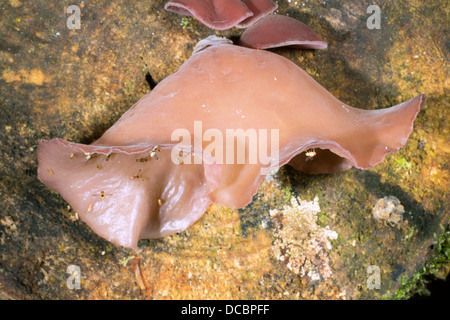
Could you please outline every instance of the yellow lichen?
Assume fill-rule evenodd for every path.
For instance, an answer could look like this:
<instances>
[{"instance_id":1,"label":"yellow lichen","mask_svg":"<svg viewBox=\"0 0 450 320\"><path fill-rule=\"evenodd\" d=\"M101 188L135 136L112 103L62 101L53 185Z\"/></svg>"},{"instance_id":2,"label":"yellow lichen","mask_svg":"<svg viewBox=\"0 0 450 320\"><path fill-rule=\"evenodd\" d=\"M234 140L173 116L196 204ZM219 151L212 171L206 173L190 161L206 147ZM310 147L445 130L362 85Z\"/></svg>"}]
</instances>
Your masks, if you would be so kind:
<instances>
[{"instance_id":1,"label":"yellow lichen","mask_svg":"<svg viewBox=\"0 0 450 320\"><path fill-rule=\"evenodd\" d=\"M31 84L41 86L52 81L52 76L46 75L41 70L37 69L33 69L29 71L25 70L26 69L22 69L17 72L11 71L4 71L2 75L3 79L7 82L22 82L27 84Z\"/></svg>"},{"instance_id":2,"label":"yellow lichen","mask_svg":"<svg viewBox=\"0 0 450 320\"><path fill-rule=\"evenodd\" d=\"M13 7L15 7L15 8L20 6L23 4L18 0L9 0L9 4Z\"/></svg>"}]
</instances>

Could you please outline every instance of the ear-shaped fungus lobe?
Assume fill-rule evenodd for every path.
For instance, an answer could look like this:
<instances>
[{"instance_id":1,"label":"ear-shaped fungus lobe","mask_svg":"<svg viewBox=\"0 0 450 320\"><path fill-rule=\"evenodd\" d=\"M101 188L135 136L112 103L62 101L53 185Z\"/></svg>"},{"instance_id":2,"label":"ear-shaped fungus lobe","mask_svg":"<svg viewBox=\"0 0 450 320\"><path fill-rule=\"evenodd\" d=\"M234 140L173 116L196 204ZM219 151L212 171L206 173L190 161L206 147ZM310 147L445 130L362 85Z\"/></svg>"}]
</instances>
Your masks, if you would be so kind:
<instances>
[{"instance_id":1,"label":"ear-shaped fungus lobe","mask_svg":"<svg viewBox=\"0 0 450 320\"><path fill-rule=\"evenodd\" d=\"M253 15L249 8L239 0L171 0L165 4L165 9L169 11L184 15L192 16L208 27L218 30L224 30L233 27L247 18Z\"/></svg>"},{"instance_id":2,"label":"ear-shaped fungus lobe","mask_svg":"<svg viewBox=\"0 0 450 320\"><path fill-rule=\"evenodd\" d=\"M379 110L361 110L342 104L342 109L349 113L354 113L357 117L353 123L347 123L348 130L341 138L335 137L332 141L339 141L339 144L331 141L327 142L312 142L306 149L314 148L316 155L308 159L305 153L298 154L290 160L289 165L300 171L309 174L327 174L347 170L354 166L360 169L370 169L383 160L387 154L395 153L406 144L407 140L413 129L413 124L419 111L426 101L426 96L422 94L393 107Z\"/></svg>"},{"instance_id":3,"label":"ear-shaped fungus lobe","mask_svg":"<svg viewBox=\"0 0 450 320\"><path fill-rule=\"evenodd\" d=\"M293 18L279 15L270 15L261 19L247 29L240 38L239 45L256 49L266 49L278 47L289 46L304 49L323 49L327 48L327 43L323 40L311 29L305 24Z\"/></svg>"},{"instance_id":4,"label":"ear-shaped fungus lobe","mask_svg":"<svg viewBox=\"0 0 450 320\"><path fill-rule=\"evenodd\" d=\"M237 25L237 27L242 28L246 28L253 24L260 19L274 11L279 7L271 0L243 0L243 3L250 9L253 14L254 15L246 19Z\"/></svg>"},{"instance_id":5,"label":"ear-shaped fungus lobe","mask_svg":"<svg viewBox=\"0 0 450 320\"><path fill-rule=\"evenodd\" d=\"M158 152L156 157L150 157L153 146L138 146L116 147L97 146L72 143L59 139L53 139L49 141L41 141L37 150L39 163L38 174L39 179L52 189L57 190L79 215L82 221L86 222L97 234L116 244L136 249L139 239L157 238L183 231L202 216L210 203L207 192L203 165L180 166L170 161L171 151L168 147Z\"/></svg>"},{"instance_id":6,"label":"ear-shaped fungus lobe","mask_svg":"<svg viewBox=\"0 0 450 320\"><path fill-rule=\"evenodd\" d=\"M62 195L96 233L113 242L127 247L136 248L138 239L164 236L186 229L202 215L210 202L236 208L243 207L251 201L265 172L286 164L308 173L329 173L348 169L353 166L363 169L371 168L384 159L386 154L395 152L406 143L417 114L425 102L425 95L420 95L397 106L381 110L363 110L350 107L333 96L297 65L279 55L263 50L254 50L229 44L220 39L210 38L205 42L201 43L191 58L182 65L177 72L161 82L129 110L99 139L90 145L75 144L58 139L41 142L38 147L39 177L46 185ZM225 163L218 161L217 149L213 152L208 149L210 140L204 138L203 133L214 132L226 137L226 131L238 129L245 131L279 131L279 156L274 163ZM217 162L177 165L171 158L171 152L175 147L172 134L181 127L195 138L189 145L195 147L194 157L214 156ZM195 122L202 124L199 145L196 136ZM224 158L230 149L236 151L233 137L231 149L225 140ZM316 155L307 159L304 152L315 147ZM162 148L155 159L151 153L156 144ZM254 144L244 144L247 156Z\"/></svg>"}]
</instances>

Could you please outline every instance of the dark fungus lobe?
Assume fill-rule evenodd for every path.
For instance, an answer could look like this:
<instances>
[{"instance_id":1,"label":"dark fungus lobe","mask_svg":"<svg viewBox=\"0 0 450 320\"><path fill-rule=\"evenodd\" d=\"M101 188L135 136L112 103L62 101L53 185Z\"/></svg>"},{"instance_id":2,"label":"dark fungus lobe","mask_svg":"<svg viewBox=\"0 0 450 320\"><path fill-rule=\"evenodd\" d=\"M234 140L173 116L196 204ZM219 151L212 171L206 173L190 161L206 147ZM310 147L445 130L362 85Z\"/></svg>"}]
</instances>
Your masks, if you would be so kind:
<instances>
[{"instance_id":1,"label":"dark fungus lobe","mask_svg":"<svg viewBox=\"0 0 450 320\"><path fill-rule=\"evenodd\" d=\"M250 26L256 22L260 19L276 10L279 6L271 0L243 0L243 3L252 11L253 15L240 23L236 27L242 28L246 28Z\"/></svg>"},{"instance_id":2,"label":"dark fungus lobe","mask_svg":"<svg viewBox=\"0 0 450 320\"><path fill-rule=\"evenodd\" d=\"M290 17L278 15L270 15L261 19L247 29L242 35L239 41L239 45L256 49L267 49L279 47L289 46L302 49L323 49L327 48L327 43L318 36L315 32L302 22Z\"/></svg>"},{"instance_id":3,"label":"dark fungus lobe","mask_svg":"<svg viewBox=\"0 0 450 320\"><path fill-rule=\"evenodd\" d=\"M253 15L252 11L240 0L201 0L203 1L195 0L172 0L166 3L165 8L168 11L174 12L183 15L192 16L208 27L218 30L225 30L235 26Z\"/></svg>"}]
</instances>

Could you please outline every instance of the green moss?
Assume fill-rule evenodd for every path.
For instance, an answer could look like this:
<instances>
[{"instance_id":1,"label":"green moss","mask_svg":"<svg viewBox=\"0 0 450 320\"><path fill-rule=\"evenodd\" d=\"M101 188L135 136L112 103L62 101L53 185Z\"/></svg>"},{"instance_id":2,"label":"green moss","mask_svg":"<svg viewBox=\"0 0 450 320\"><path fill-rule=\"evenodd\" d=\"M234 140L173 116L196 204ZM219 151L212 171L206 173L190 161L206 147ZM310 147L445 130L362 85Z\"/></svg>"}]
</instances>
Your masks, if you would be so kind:
<instances>
[{"instance_id":1,"label":"green moss","mask_svg":"<svg viewBox=\"0 0 450 320\"><path fill-rule=\"evenodd\" d=\"M122 265L124 267L126 267L129 261L135 258L135 256L133 255L129 256L128 256L121 258L123 259L120 259L118 263Z\"/></svg>"},{"instance_id":2,"label":"green moss","mask_svg":"<svg viewBox=\"0 0 450 320\"><path fill-rule=\"evenodd\" d=\"M403 169L407 169L405 170L411 169L412 166L410 162L408 162L405 158L401 157L403 158L395 159L396 165L396 171L402 170Z\"/></svg>"},{"instance_id":3,"label":"green moss","mask_svg":"<svg viewBox=\"0 0 450 320\"><path fill-rule=\"evenodd\" d=\"M186 30L193 30L193 26L192 22L194 21L194 17L184 16L181 20L180 24L183 29Z\"/></svg>"},{"instance_id":4,"label":"green moss","mask_svg":"<svg viewBox=\"0 0 450 320\"><path fill-rule=\"evenodd\" d=\"M290 203L291 200L294 196L292 192L292 188L289 186L290 187L286 187L282 188L282 201L286 203Z\"/></svg>"},{"instance_id":5,"label":"green moss","mask_svg":"<svg viewBox=\"0 0 450 320\"><path fill-rule=\"evenodd\" d=\"M433 257L426 263L413 273L410 277L403 275L400 281L400 286L398 290L391 295L389 294L381 298L388 299L393 299L402 300L411 298L414 294L425 295L429 295L430 293L426 287L427 280L430 276L436 278L445 278L446 274L442 271L449 267L448 266L450 262L450 225L445 226L439 225L443 231L442 235L438 237L433 244L434 250Z\"/></svg>"},{"instance_id":6,"label":"green moss","mask_svg":"<svg viewBox=\"0 0 450 320\"><path fill-rule=\"evenodd\" d=\"M322 209L318 214L317 222L319 226L324 227L326 227L328 224L328 216Z\"/></svg>"}]
</instances>

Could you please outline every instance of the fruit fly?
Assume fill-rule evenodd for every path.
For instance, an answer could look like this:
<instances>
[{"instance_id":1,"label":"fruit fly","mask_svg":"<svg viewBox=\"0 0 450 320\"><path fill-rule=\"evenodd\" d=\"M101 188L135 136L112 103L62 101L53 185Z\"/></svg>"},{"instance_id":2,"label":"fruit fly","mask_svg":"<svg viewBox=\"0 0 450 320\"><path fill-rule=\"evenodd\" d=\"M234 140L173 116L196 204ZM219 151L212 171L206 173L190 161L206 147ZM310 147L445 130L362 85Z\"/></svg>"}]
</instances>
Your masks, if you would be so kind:
<instances>
[{"instance_id":1,"label":"fruit fly","mask_svg":"<svg viewBox=\"0 0 450 320\"><path fill-rule=\"evenodd\" d=\"M96 154L88 153L83 154L85 155L85 159L88 161L92 159L97 157L97 156Z\"/></svg>"},{"instance_id":2,"label":"fruit fly","mask_svg":"<svg viewBox=\"0 0 450 320\"><path fill-rule=\"evenodd\" d=\"M182 153L184 154L181 156L178 155L177 158L179 167L180 166L184 164L184 159L190 155L191 155L191 152L187 153L186 154L185 156L183 151Z\"/></svg>"},{"instance_id":3,"label":"fruit fly","mask_svg":"<svg viewBox=\"0 0 450 320\"><path fill-rule=\"evenodd\" d=\"M160 147L157 145L153 147L149 154L149 156L141 158L136 159L136 162L145 162L149 161L150 158L153 158L157 160L159 159L156 153L160 151L161 151Z\"/></svg>"},{"instance_id":4,"label":"fruit fly","mask_svg":"<svg viewBox=\"0 0 450 320\"><path fill-rule=\"evenodd\" d=\"M106 192L102 191L98 194L92 195L95 196L100 196L100 197L102 200L105 199L106 196L110 196L113 194L106 194L104 193Z\"/></svg>"},{"instance_id":5,"label":"fruit fly","mask_svg":"<svg viewBox=\"0 0 450 320\"><path fill-rule=\"evenodd\" d=\"M138 175L132 176L130 178L130 180L137 180L141 178L141 174L140 176L142 170L140 168L137 174ZM144 179L142 178L141 180L143 181Z\"/></svg>"},{"instance_id":6,"label":"fruit fly","mask_svg":"<svg viewBox=\"0 0 450 320\"><path fill-rule=\"evenodd\" d=\"M315 149L311 149L307 150L305 154L306 156L305 162L306 161L308 161L313 159L316 155Z\"/></svg>"},{"instance_id":7,"label":"fruit fly","mask_svg":"<svg viewBox=\"0 0 450 320\"><path fill-rule=\"evenodd\" d=\"M156 152L160 152L161 150L159 146L157 145L153 147L151 152L150 155L151 158L156 158L154 159L158 160L158 158L156 154Z\"/></svg>"}]
</instances>

